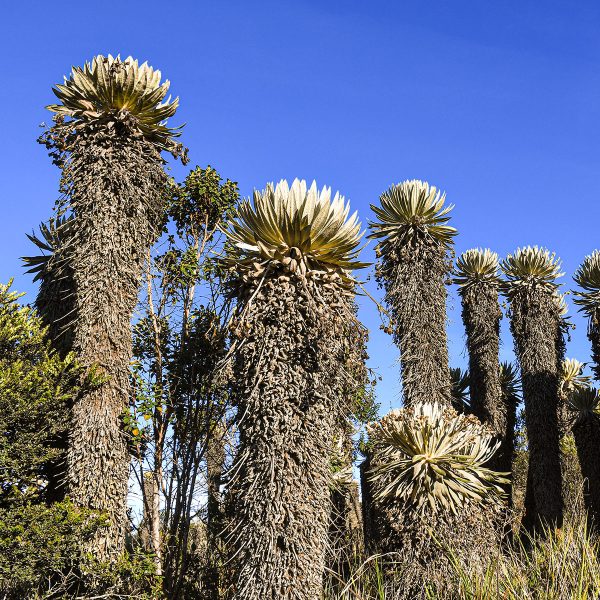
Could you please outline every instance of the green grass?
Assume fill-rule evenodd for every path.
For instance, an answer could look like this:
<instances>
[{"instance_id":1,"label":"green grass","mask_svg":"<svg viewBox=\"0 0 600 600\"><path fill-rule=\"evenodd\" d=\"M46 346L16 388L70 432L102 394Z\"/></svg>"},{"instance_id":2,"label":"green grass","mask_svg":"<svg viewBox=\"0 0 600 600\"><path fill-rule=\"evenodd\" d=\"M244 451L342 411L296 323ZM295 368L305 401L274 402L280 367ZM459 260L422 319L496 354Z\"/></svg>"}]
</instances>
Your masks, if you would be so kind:
<instances>
[{"instance_id":1,"label":"green grass","mask_svg":"<svg viewBox=\"0 0 600 600\"><path fill-rule=\"evenodd\" d=\"M441 586L424 581L421 598L428 600L487 600L496 598L506 600L598 600L600 596L600 538L588 533L585 519L581 517L565 525L563 529L532 537L525 535L503 550L483 571L460 562L451 548L439 548L449 560L451 577ZM401 574L390 577L385 576L385 565L389 564L390 556L379 555L370 557L353 568L351 574L343 581L331 573L327 579L324 600L399 600L404 597ZM402 556L399 552L397 565L402 563ZM408 570L411 565L404 565Z\"/></svg>"}]
</instances>

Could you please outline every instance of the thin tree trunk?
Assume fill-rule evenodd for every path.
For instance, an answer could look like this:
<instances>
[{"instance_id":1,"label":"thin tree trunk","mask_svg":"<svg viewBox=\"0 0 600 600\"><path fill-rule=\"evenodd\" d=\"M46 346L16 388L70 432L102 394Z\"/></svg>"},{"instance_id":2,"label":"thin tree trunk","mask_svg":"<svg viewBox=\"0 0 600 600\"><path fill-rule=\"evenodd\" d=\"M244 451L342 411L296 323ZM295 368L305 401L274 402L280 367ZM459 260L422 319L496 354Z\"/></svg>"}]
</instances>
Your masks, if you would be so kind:
<instances>
[{"instance_id":1,"label":"thin tree trunk","mask_svg":"<svg viewBox=\"0 0 600 600\"><path fill-rule=\"evenodd\" d=\"M220 576L220 570L222 566L222 531L224 524L224 516L221 489L226 457L225 446L225 424L220 418L208 434L206 457L207 477L207 557L208 565L204 580L204 586L206 590L206 597L212 600L219 600L221 587Z\"/></svg>"},{"instance_id":2,"label":"thin tree trunk","mask_svg":"<svg viewBox=\"0 0 600 600\"><path fill-rule=\"evenodd\" d=\"M160 487L157 481L157 473L150 471L144 474L143 486L144 508L144 515L143 520L145 531L145 537L147 537L146 549L154 554L155 558L156 575L161 576L162 574L160 516Z\"/></svg>"}]
</instances>

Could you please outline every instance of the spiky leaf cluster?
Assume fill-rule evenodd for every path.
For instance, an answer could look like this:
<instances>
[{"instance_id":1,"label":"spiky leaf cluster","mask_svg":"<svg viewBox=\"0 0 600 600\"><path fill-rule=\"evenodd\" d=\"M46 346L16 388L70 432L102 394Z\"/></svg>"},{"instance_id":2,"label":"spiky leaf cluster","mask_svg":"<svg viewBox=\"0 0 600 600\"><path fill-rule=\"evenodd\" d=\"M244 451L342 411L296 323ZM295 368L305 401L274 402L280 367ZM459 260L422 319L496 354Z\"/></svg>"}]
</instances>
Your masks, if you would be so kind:
<instances>
[{"instance_id":1,"label":"spiky leaf cluster","mask_svg":"<svg viewBox=\"0 0 600 600\"><path fill-rule=\"evenodd\" d=\"M450 368L451 394L451 400L454 408L459 412L469 412L470 395L469 392L470 378L468 369L464 371L458 367L456 368Z\"/></svg>"},{"instance_id":2,"label":"spiky leaf cluster","mask_svg":"<svg viewBox=\"0 0 600 600\"><path fill-rule=\"evenodd\" d=\"M584 291L576 291L574 302L580 306L582 310L591 316L600 308L600 251L596 250L591 254L587 256L574 275L574 280Z\"/></svg>"},{"instance_id":3,"label":"spiky leaf cluster","mask_svg":"<svg viewBox=\"0 0 600 600\"><path fill-rule=\"evenodd\" d=\"M423 238L446 247L450 247L457 232L455 228L445 225L450 219L448 215L454 205L444 206L445 198L445 193L440 192L437 188L419 180L407 180L399 184L393 185L380 196L381 207L370 205L379 220L370 224L372 231L369 237L383 240L379 244L379 250L383 255L393 246L397 244L407 244Z\"/></svg>"},{"instance_id":4,"label":"spiky leaf cluster","mask_svg":"<svg viewBox=\"0 0 600 600\"><path fill-rule=\"evenodd\" d=\"M483 466L493 456L499 445L488 430L472 415L459 414L453 409L443 407L437 403L418 403L412 407L393 411L371 427L369 433L374 442L374 454L372 480L380 483L376 498L380 500L398 501L420 513L446 511L456 514L461 507L472 502L498 502L503 496L502 484L508 482L503 476Z\"/></svg>"},{"instance_id":5,"label":"spiky leaf cluster","mask_svg":"<svg viewBox=\"0 0 600 600\"><path fill-rule=\"evenodd\" d=\"M499 263L497 254L489 249L483 249L478 248L465 251L457 260L454 282L460 286L461 291L478 284L488 284L498 286L500 283L498 272Z\"/></svg>"},{"instance_id":6,"label":"spiky leaf cluster","mask_svg":"<svg viewBox=\"0 0 600 600\"><path fill-rule=\"evenodd\" d=\"M571 410L577 414L576 423L582 422L591 417L600 418L600 397L597 390L590 386L577 388L569 397L568 405Z\"/></svg>"},{"instance_id":7,"label":"spiky leaf cluster","mask_svg":"<svg viewBox=\"0 0 600 600\"><path fill-rule=\"evenodd\" d=\"M178 106L178 98L164 100L170 85L168 79L161 84L161 72L154 69L145 62L141 65L131 56L122 61L119 55L115 57L98 55L81 67L74 66L68 79L64 77L64 84L59 84L52 90L61 103L47 106L49 110L61 116L84 122L112 119L122 120L130 115L141 133L161 150L173 151L173 138L181 135L178 130L166 126L165 121L174 115Z\"/></svg>"},{"instance_id":8,"label":"spiky leaf cluster","mask_svg":"<svg viewBox=\"0 0 600 600\"><path fill-rule=\"evenodd\" d=\"M537 287L545 289L554 294L558 297L556 279L562 276L560 261L556 258L554 253L550 253L547 249L536 246L529 246L522 248L518 248L516 252L508 256L501 262L500 267L506 276L505 291L510 297L520 289Z\"/></svg>"},{"instance_id":9,"label":"spiky leaf cluster","mask_svg":"<svg viewBox=\"0 0 600 600\"><path fill-rule=\"evenodd\" d=\"M516 406L521 400L522 389L521 382L518 370L514 363L504 362L500 364L500 382L503 398L505 403Z\"/></svg>"},{"instance_id":10,"label":"spiky leaf cluster","mask_svg":"<svg viewBox=\"0 0 600 600\"><path fill-rule=\"evenodd\" d=\"M350 206L338 192L331 199L331 188L323 187L319 192L315 181L308 189L305 180L295 179L291 187L282 179L275 187L271 182L263 191L254 191L253 204L247 200L239 206L237 219L233 220L227 234L229 241L225 263L239 276L254 277L261 276L267 270L280 270L308 277L327 277L338 278L347 285L353 283L352 270L368 266L357 260L360 250L361 226L356 213L349 217Z\"/></svg>"},{"instance_id":11,"label":"spiky leaf cluster","mask_svg":"<svg viewBox=\"0 0 600 600\"><path fill-rule=\"evenodd\" d=\"M68 217L63 215L50 219L48 223L40 223L40 230L41 238L34 234L31 235L27 234L28 239L40 250L40 254L33 256L21 257L28 270L25 272L34 274L34 282L42 279L48 268L49 262L54 256L57 249L66 238L72 225L72 216Z\"/></svg>"}]
</instances>

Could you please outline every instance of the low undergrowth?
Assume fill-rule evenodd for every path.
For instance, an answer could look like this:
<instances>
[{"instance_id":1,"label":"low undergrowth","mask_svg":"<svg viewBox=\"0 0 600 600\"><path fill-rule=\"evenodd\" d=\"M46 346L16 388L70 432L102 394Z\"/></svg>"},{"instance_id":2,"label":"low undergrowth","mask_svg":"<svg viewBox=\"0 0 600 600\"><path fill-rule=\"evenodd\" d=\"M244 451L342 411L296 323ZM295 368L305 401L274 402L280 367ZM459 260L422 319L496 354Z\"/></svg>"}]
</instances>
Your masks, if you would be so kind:
<instances>
[{"instance_id":1,"label":"low undergrowth","mask_svg":"<svg viewBox=\"0 0 600 600\"><path fill-rule=\"evenodd\" d=\"M424 600L484 600L496 598L504 600L597 600L600 596L600 537L589 532L584 517L576 517L561 529L534 536L524 534L508 545L487 566L484 571L458 560L452 548L440 544L440 552L445 554L452 568L450 579L440 586L424 580L420 598ZM351 573L343 581L333 573L328 574L323 600L402 600L408 597L402 583L402 571L410 572L411 566L398 554L372 556L362 562L355 562ZM391 560L395 565L395 577L385 577ZM417 600L411 593L410 599Z\"/></svg>"}]
</instances>

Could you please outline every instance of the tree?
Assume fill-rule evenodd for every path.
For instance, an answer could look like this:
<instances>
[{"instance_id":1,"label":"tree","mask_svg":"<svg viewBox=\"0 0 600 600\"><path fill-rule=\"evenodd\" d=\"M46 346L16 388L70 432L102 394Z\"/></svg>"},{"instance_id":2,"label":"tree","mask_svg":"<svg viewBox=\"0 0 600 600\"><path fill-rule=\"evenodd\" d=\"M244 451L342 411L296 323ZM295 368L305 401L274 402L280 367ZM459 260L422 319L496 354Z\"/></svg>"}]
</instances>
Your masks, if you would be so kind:
<instances>
[{"instance_id":1,"label":"tree","mask_svg":"<svg viewBox=\"0 0 600 600\"><path fill-rule=\"evenodd\" d=\"M564 339L565 323L563 316L564 306L558 291L557 278L562 275L558 260L544 248L527 247L519 249L502 261L501 267L507 279L504 288L510 307L510 326L521 371L529 454L529 466L528 485L531 489L531 501L526 508L524 523L526 527L535 529L541 526L560 527L562 523L563 507L559 438L558 411L559 378L565 347Z\"/></svg>"},{"instance_id":2,"label":"tree","mask_svg":"<svg viewBox=\"0 0 600 600\"><path fill-rule=\"evenodd\" d=\"M380 222L371 223L371 238L381 239L375 251L380 259L376 273L378 282L385 288L385 300L392 314L394 339L399 348L404 406L410 406L420 401L438 401L446 405L450 405L451 387L449 372L446 326L446 282L451 271L450 251L456 230L446 225L452 205L444 207L445 195L424 181L412 180L390 187L381 197L381 207L371 206Z\"/></svg>"},{"instance_id":3,"label":"tree","mask_svg":"<svg viewBox=\"0 0 600 600\"><path fill-rule=\"evenodd\" d=\"M227 333L225 325L229 318L230 303L222 297L219 280L219 264L211 257L222 250L223 237L219 228L234 210L239 198L237 183L223 179L212 166L193 168L181 185L171 184L167 211L169 218L164 234L146 265L146 285L138 306L139 319L134 328L134 397L128 419L128 429L134 433L134 469L141 488L149 491L143 495L144 505L152 515L160 513L160 519L154 519L148 546L153 550L156 567L161 574L164 596L174 600L194 595L196 588L218 588L221 549L222 507L220 493L229 423L228 404L228 375L218 369L227 350ZM193 530L206 532L206 553L194 547Z\"/></svg>"},{"instance_id":4,"label":"tree","mask_svg":"<svg viewBox=\"0 0 600 600\"><path fill-rule=\"evenodd\" d=\"M577 389L569 398L569 406L576 416L573 428L573 433L579 461L583 478L583 496L590 526L594 530L598 531L600 527L600 399L596 389L589 387Z\"/></svg>"},{"instance_id":5,"label":"tree","mask_svg":"<svg viewBox=\"0 0 600 600\"><path fill-rule=\"evenodd\" d=\"M233 594L235 599L254 600L281 598L313 600L321 595L330 508L329 488L332 445L341 414L349 413L341 392L348 384L349 331L357 325L352 304L355 283L350 271L365 265L357 261L360 229L356 214L349 218L349 206L338 193L332 200L330 187L318 191L315 182L308 190L305 181L295 180L290 188L285 180L254 193L254 203L242 202L237 219L231 223L225 265L230 269L229 288L238 302L232 323L234 367L233 398L236 408L239 443L228 486L231 499L230 537L234 569Z\"/></svg>"},{"instance_id":6,"label":"tree","mask_svg":"<svg viewBox=\"0 0 600 600\"><path fill-rule=\"evenodd\" d=\"M600 382L600 251L595 250L592 254L586 257L574 275L574 281L583 289L574 291L574 302L580 306L580 311L584 313L588 320L588 325L587 334L592 346L592 357L594 362L592 369L596 380Z\"/></svg>"},{"instance_id":7,"label":"tree","mask_svg":"<svg viewBox=\"0 0 600 600\"><path fill-rule=\"evenodd\" d=\"M598 529L600 522L600 474L598 470L600 445L598 436L600 432L597 395L590 389L583 389L571 396L571 406L576 415L573 431L584 482L584 501L594 528ZM580 311L584 313L588 320L587 336L591 343L593 360L592 371L596 381L600 381L600 251L595 250L591 255L587 256L574 275L574 280L582 290L576 290L574 302L580 306Z\"/></svg>"},{"instance_id":8,"label":"tree","mask_svg":"<svg viewBox=\"0 0 600 600\"><path fill-rule=\"evenodd\" d=\"M423 581L447 584L451 561L446 550L449 546L454 554L452 560L466 561L471 569L483 570L498 550L499 537L495 530L500 507L503 503L505 478L485 466L499 446L491 431L473 415L457 413L453 408L434 403L419 403L407 408L394 410L368 429L372 446L371 475L376 510L377 550L384 555L387 585L396 583L402 589L393 598L426 598ZM485 550L480 544L485 538Z\"/></svg>"},{"instance_id":9,"label":"tree","mask_svg":"<svg viewBox=\"0 0 600 600\"><path fill-rule=\"evenodd\" d=\"M499 450L494 457L494 464L489 466L501 472L511 472L512 453L505 443L507 431L507 407L503 402L500 378L499 349L500 343L500 321L502 317L499 301L498 255L488 249L471 249L462 254L457 261L455 283L458 283L462 306L462 316L466 331L469 360L469 382L471 410L481 421L490 427L501 444Z\"/></svg>"},{"instance_id":10,"label":"tree","mask_svg":"<svg viewBox=\"0 0 600 600\"><path fill-rule=\"evenodd\" d=\"M69 427L68 406L70 398L77 393L77 383L79 371L72 355L61 359L51 348L44 335L45 330L41 320L32 308L17 304L21 295L11 291L10 285L0 285L0 465L0 506L8 506L16 502L21 503L32 498L38 501L47 501L47 465L62 453L56 442L61 433Z\"/></svg>"},{"instance_id":11,"label":"tree","mask_svg":"<svg viewBox=\"0 0 600 600\"><path fill-rule=\"evenodd\" d=\"M88 550L97 558L115 558L122 552L127 523L125 511L129 468L129 456L122 418L130 397L129 366L131 358L131 319L137 300L144 261L163 224L167 182L161 150L169 151L175 156L184 156L181 146L172 140L180 134L163 123L176 112L178 101L162 103L170 83L160 83L161 74L144 63L140 66L131 58L96 56L82 68L74 67L69 78L53 90L61 103L47 107L56 114L55 124L40 138L63 171L64 204L73 217L67 252L73 275L77 319L73 326L73 347L83 366L104 375L104 383L78 397L74 405L67 464L68 493L76 504L105 513L110 525L97 533Z\"/></svg>"}]
</instances>

